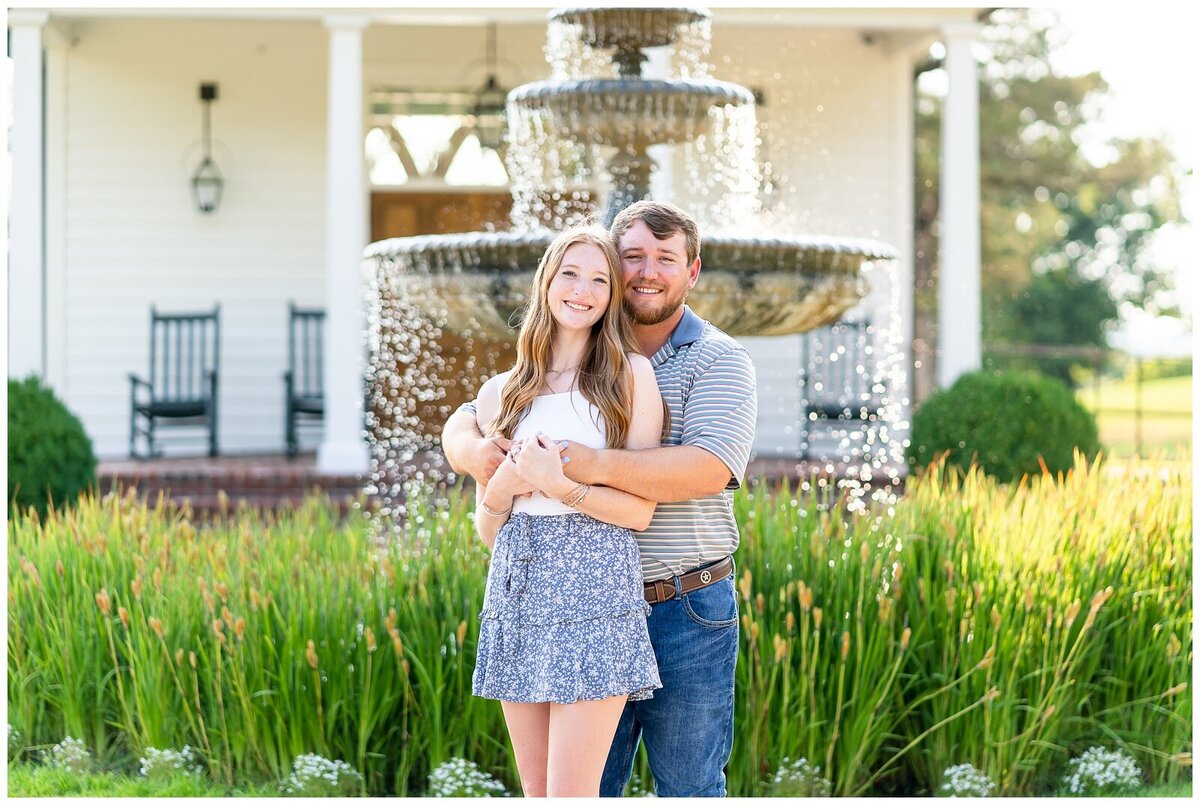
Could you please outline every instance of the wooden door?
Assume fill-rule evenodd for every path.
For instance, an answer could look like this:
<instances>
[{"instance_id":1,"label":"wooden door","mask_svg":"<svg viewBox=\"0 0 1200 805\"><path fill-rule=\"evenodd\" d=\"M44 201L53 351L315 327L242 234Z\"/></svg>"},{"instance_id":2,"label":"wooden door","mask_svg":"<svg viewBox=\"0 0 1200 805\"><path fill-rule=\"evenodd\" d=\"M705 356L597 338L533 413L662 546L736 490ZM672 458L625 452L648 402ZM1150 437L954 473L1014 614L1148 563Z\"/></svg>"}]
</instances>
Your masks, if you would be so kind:
<instances>
[{"instance_id":1,"label":"wooden door","mask_svg":"<svg viewBox=\"0 0 1200 805\"><path fill-rule=\"evenodd\" d=\"M371 236L373 241L396 237L478 231L489 227L502 231L508 229L512 199L507 190L494 192L483 191L461 192L388 192L378 191L372 194L371 215Z\"/></svg>"}]
</instances>

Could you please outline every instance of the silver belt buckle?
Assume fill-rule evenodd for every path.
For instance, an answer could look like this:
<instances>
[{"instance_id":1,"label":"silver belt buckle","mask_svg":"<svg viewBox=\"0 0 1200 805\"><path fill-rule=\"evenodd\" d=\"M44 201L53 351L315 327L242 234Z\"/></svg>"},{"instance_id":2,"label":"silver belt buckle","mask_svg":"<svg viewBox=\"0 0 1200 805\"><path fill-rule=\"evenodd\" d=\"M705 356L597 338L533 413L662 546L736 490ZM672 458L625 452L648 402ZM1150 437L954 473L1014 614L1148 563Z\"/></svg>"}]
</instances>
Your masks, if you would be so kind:
<instances>
[{"instance_id":1,"label":"silver belt buckle","mask_svg":"<svg viewBox=\"0 0 1200 805\"><path fill-rule=\"evenodd\" d=\"M706 585L710 583L712 579L711 572L706 569L701 572L700 577L701 582Z\"/></svg>"}]
</instances>

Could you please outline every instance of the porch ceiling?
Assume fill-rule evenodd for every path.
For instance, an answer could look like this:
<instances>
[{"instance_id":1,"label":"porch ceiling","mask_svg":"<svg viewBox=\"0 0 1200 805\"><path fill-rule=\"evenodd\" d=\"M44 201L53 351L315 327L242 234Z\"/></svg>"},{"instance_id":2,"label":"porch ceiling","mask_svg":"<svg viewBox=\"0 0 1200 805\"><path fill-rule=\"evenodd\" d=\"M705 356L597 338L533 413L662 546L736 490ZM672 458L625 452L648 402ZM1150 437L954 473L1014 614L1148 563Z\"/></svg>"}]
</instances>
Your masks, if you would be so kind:
<instances>
[{"instance_id":1,"label":"porch ceiling","mask_svg":"<svg viewBox=\"0 0 1200 805\"><path fill-rule=\"evenodd\" d=\"M542 6L508 7L470 7L420 8L319 6L282 8L105 8L64 6L44 8L55 19L65 21L115 18L212 19L272 21L318 21L327 16L363 16L380 25L478 26L491 21L511 24L544 23L549 11L561 4ZM814 28L859 28L867 32L930 31L949 21L976 20L986 7L950 8L744 8L737 4L709 4L716 24L756 26L768 24Z\"/></svg>"}]
</instances>

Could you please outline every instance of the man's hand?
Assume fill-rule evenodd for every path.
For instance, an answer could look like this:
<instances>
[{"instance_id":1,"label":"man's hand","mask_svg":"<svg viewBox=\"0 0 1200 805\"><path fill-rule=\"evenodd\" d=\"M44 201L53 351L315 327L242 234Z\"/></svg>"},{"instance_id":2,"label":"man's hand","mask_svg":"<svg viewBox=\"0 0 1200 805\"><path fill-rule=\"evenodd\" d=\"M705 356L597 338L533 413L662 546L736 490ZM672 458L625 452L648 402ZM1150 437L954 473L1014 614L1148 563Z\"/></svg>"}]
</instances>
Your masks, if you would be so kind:
<instances>
[{"instance_id":1,"label":"man's hand","mask_svg":"<svg viewBox=\"0 0 1200 805\"><path fill-rule=\"evenodd\" d=\"M481 438L474 440L464 456L465 469L477 482L485 485L490 482L497 469L505 459L507 452L512 447L512 441L497 435L489 438Z\"/></svg>"},{"instance_id":2,"label":"man's hand","mask_svg":"<svg viewBox=\"0 0 1200 805\"><path fill-rule=\"evenodd\" d=\"M518 471L514 456L511 452L499 465L488 485L488 492L495 490L497 495L503 498L522 497L529 497L536 488L523 478Z\"/></svg>"}]
</instances>

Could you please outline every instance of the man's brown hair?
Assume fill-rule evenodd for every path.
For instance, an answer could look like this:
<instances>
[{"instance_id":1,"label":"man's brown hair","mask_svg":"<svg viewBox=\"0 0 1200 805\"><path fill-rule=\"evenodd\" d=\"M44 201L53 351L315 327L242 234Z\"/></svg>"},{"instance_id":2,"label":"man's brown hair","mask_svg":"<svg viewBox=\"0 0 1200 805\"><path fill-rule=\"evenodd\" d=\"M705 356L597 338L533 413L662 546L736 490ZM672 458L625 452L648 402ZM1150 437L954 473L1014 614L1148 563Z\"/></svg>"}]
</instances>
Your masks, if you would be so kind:
<instances>
[{"instance_id":1,"label":"man's brown hair","mask_svg":"<svg viewBox=\"0 0 1200 805\"><path fill-rule=\"evenodd\" d=\"M637 221L642 221L658 240L664 240L681 231L685 237L687 265L691 266L699 256L701 246L698 225L691 216L678 207L667 202L657 201L647 199L636 202L623 210L614 219L610 227L610 233L615 243L619 246L621 236Z\"/></svg>"}]
</instances>

